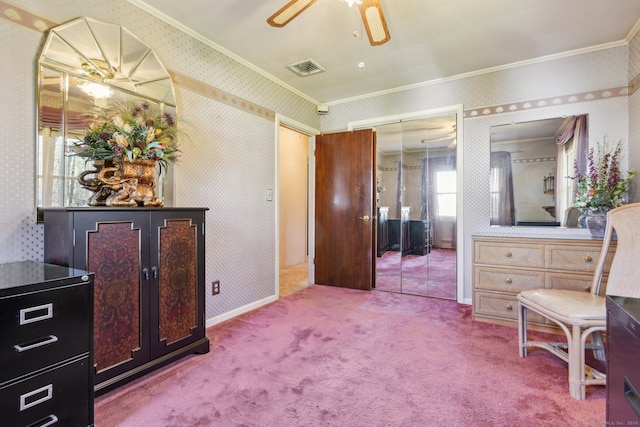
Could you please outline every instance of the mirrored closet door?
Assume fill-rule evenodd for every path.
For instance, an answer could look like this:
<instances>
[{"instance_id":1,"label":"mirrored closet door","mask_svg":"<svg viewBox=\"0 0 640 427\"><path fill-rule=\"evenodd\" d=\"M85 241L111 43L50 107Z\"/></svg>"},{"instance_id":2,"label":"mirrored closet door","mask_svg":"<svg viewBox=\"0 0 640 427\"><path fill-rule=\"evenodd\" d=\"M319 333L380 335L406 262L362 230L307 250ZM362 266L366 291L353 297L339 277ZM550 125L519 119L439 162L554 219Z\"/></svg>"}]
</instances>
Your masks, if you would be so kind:
<instances>
[{"instance_id":1,"label":"mirrored closet door","mask_svg":"<svg viewBox=\"0 0 640 427\"><path fill-rule=\"evenodd\" d=\"M377 126L376 184L377 228L376 288L380 290L451 299L456 299L456 114L445 116L403 121Z\"/></svg>"}]
</instances>

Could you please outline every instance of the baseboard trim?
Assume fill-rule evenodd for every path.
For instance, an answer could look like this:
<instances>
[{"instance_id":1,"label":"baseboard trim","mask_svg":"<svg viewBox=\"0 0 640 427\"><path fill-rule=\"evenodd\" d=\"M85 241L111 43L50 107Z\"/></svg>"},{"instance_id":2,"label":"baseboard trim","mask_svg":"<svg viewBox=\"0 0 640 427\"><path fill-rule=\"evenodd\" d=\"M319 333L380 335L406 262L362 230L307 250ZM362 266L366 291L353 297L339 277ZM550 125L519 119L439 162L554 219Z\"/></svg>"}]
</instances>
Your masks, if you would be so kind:
<instances>
[{"instance_id":1,"label":"baseboard trim","mask_svg":"<svg viewBox=\"0 0 640 427\"><path fill-rule=\"evenodd\" d=\"M206 320L206 326L207 328L215 325L230 319L258 308L278 300L278 296L274 295L254 302L238 308L223 314Z\"/></svg>"}]
</instances>

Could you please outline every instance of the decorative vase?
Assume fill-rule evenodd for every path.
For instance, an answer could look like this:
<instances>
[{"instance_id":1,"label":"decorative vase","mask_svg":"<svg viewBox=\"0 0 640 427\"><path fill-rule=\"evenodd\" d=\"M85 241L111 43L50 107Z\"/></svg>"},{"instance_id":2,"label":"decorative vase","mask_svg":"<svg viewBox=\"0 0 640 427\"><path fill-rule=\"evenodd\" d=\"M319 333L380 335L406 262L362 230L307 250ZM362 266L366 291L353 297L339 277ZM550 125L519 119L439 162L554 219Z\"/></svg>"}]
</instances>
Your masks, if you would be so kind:
<instances>
[{"instance_id":1,"label":"decorative vase","mask_svg":"<svg viewBox=\"0 0 640 427\"><path fill-rule=\"evenodd\" d=\"M157 180L157 165L155 160L135 159L131 161L121 158L116 158L112 161L117 170L112 177L104 180L105 185L111 188L111 193L106 200L106 206L132 206L159 207L163 206L163 201L156 197L154 188Z\"/></svg>"},{"instance_id":2,"label":"decorative vase","mask_svg":"<svg viewBox=\"0 0 640 427\"><path fill-rule=\"evenodd\" d=\"M586 212L585 220L587 228L588 228L592 236L596 238L603 238L605 233L607 218L607 212L609 209L605 208L601 208L593 212L590 210Z\"/></svg>"}]
</instances>

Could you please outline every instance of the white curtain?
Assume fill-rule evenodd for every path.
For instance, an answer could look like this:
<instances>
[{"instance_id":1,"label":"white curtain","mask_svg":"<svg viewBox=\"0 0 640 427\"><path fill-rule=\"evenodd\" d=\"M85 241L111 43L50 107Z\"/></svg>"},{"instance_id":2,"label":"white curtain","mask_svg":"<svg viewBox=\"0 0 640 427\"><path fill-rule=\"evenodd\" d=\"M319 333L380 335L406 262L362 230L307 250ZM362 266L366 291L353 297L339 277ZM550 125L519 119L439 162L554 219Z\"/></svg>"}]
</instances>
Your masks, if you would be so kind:
<instances>
[{"instance_id":1,"label":"white curtain","mask_svg":"<svg viewBox=\"0 0 640 427\"><path fill-rule=\"evenodd\" d=\"M571 206L576 189L575 180L569 185L565 185L567 178L586 171L586 157L578 153L586 153L588 145L587 124L587 115L571 116L565 123L556 140L557 148L556 161L555 190L556 218L561 221L566 221L568 210ZM570 165L565 161L568 157L570 151L576 152L574 165Z\"/></svg>"}]
</instances>

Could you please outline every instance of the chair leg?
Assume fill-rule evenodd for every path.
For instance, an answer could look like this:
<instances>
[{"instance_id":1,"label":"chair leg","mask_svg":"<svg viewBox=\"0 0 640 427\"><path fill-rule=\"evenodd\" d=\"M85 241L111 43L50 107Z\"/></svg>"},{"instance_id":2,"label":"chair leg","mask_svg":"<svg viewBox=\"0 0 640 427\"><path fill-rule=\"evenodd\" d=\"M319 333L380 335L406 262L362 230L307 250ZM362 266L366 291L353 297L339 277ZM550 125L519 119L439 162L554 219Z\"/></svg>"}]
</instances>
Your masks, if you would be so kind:
<instances>
[{"instance_id":1,"label":"chair leg","mask_svg":"<svg viewBox=\"0 0 640 427\"><path fill-rule=\"evenodd\" d=\"M527 350L526 346L527 340L527 308L518 301L518 311L519 309L518 318L518 324L519 346L519 353L520 357L527 357Z\"/></svg>"},{"instance_id":2,"label":"chair leg","mask_svg":"<svg viewBox=\"0 0 640 427\"><path fill-rule=\"evenodd\" d=\"M581 327L574 325L572 328L571 338L568 343L568 353L569 361L568 365L569 375L569 385L571 398L572 397L579 400L584 400L586 396L586 387L584 382L585 374L584 362L585 363L584 349L582 346L582 340Z\"/></svg>"}]
</instances>

